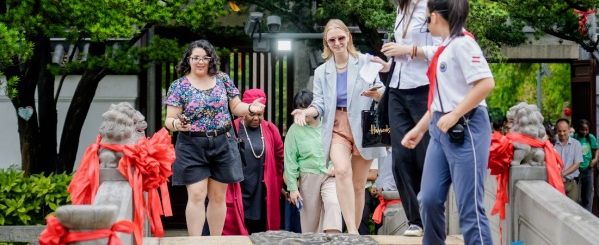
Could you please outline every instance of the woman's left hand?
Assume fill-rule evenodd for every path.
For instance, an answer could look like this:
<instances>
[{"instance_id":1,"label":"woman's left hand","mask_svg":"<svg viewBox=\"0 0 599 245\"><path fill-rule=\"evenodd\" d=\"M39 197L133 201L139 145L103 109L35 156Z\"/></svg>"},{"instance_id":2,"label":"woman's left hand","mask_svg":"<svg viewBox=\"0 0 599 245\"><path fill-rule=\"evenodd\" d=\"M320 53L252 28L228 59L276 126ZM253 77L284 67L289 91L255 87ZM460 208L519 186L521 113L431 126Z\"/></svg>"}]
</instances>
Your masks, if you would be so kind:
<instances>
[{"instance_id":1,"label":"woman's left hand","mask_svg":"<svg viewBox=\"0 0 599 245\"><path fill-rule=\"evenodd\" d=\"M382 92L378 89L374 90L369 89L364 91L360 94L363 96L371 98L378 102L381 96L382 96Z\"/></svg>"},{"instance_id":2,"label":"woman's left hand","mask_svg":"<svg viewBox=\"0 0 599 245\"><path fill-rule=\"evenodd\" d=\"M460 117L451 112L442 116L437 123L437 127L444 133L447 133L449 129L453 127L458 121Z\"/></svg>"}]
</instances>

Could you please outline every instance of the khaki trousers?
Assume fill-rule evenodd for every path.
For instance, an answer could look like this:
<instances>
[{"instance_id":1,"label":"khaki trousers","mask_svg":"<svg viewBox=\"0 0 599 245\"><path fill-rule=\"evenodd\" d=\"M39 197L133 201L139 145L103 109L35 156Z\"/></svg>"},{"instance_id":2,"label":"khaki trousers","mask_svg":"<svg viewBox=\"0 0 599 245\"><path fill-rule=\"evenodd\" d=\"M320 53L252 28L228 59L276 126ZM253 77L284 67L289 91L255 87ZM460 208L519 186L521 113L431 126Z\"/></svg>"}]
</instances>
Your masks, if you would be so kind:
<instances>
[{"instance_id":1,"label":"khaki trousers","mask_svg":"<svg viewBox=\"0 0 599 245\"><path fill-rule=\"evenodd\" d=\"M335 178L324 174L300 173L300 181L299 190L302 197L303 208L300 212L300 220L302 233L312 232L313 233L321 233L327 230L335 230L342 231L342 218L341 211L337 197Z\"/></svg>"},{"instance_id":2,"label":"khaki trousers","mask_svg":"<svg viewBox=\"0 0 599 245\"><path fill-rule=\"evenodd\" d=\"M579 190L578 183L573 179L567 179L565 183L564 181L564 188L567 196L575 202L578 203L579 195Z\"/></svg>"}]
</instances>

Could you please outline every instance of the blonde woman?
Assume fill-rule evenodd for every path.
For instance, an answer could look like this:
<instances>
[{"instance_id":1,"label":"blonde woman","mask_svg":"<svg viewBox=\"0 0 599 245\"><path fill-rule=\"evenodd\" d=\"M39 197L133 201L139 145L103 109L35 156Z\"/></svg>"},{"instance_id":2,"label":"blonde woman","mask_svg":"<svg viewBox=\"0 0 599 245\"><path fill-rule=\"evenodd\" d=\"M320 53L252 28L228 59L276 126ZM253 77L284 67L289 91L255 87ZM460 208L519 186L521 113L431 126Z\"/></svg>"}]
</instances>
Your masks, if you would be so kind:
<instances>
[{"instance_id":1,"label":"blonde woman","mask_svg":"<svg viewBox=\"0 0 599 245\"><path fill-rule=\"evenodd\" d=\"M358 52L354 47L351 33L345 24L337 19L331 19L324 28L323 41L324 51L322 56L327 61L317 68L314 75L314 99L311 105L305 109L297 109L292 112L295 122L301 126L306 125L306 117L322 117L322 140L325 156L333 162L336 180L337 195L348 233L358 234L357 227L360 221L364 205L364 194L367 175L373 159L387 155L384 148L362 148L361 111L369 108L373 99L378 100L382 94L383 89L368 90L373 81L364 81L359 75L359 71L363 65L369 62L367 56ZM381 82L377 79L376 84L382 86Z\"/></svg>"}]
</instances>

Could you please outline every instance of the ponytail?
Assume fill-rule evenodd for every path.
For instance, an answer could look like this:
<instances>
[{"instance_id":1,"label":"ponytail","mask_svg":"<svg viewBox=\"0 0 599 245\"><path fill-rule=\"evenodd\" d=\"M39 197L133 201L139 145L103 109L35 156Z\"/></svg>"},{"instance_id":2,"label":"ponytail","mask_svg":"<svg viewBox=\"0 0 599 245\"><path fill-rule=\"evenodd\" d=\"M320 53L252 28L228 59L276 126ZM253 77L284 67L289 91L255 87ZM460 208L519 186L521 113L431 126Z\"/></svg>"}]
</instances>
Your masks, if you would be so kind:
<instances>
[{"instance_id":1,"label":"ponytail","mask_svg":"<svg viewBox=\"0 0 599 245\"><path fill-rule=\"evenodd\" d=\"M463 30L469 11L469 4L468 0L429 0L427 6L430 12L436 12L444 18L448 22L450 29L450 36L463 36Z\"/></svg>"}]
</instances>

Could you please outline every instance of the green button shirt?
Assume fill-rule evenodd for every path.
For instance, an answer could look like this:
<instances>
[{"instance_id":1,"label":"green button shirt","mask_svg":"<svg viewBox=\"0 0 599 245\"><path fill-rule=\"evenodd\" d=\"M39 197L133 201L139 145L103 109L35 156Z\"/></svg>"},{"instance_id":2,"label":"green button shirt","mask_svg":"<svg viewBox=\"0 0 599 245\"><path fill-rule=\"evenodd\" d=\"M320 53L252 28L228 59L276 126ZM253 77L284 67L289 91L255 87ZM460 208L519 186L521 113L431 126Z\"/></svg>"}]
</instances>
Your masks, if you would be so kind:
<instances>
[{"instance_id":1,"label":"green button shirt","mask_svg":"<svg viewBox=\"0 0 599 245\"><path fill-rule=\"evenodd\" d=\"M290 191L298 190L297 181L300 173L326 174L328 170L326 166L326 159L324 155L324 151L322 145L321 129L322 123L318 123L320 124L315 128L309 125L301 126L294 124L290 127L285 137L284 154L284 173L287 184L287 190Z\"/></svg>"}]
</instances>

